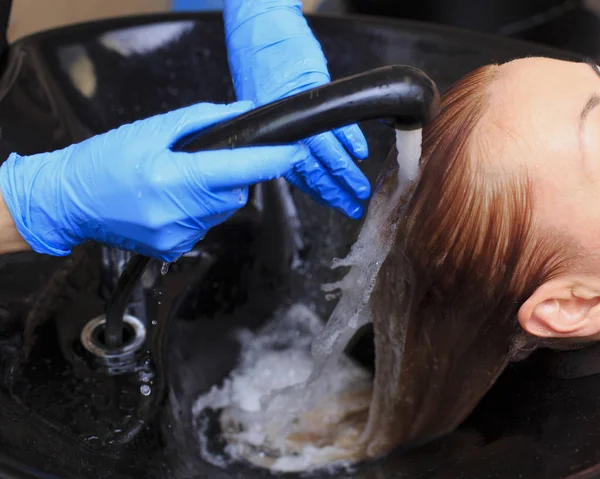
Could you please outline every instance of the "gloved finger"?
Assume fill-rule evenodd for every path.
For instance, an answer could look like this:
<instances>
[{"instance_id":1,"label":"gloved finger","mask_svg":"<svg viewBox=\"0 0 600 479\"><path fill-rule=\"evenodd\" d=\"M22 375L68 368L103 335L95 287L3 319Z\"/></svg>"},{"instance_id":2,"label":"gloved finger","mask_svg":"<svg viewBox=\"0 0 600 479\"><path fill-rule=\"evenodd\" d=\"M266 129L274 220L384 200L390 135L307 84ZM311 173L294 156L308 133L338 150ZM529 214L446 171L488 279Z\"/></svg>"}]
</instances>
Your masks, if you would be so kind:
<instances>
[{"instance_id":1,"label":"gloved finger","mask_svg":"<svg viewBox=\"0 0 600 479\"><path fill-rule=\"evenodd\" d=\"M228 199L223 197L223 201L230 204L234 203L230 200L235 200L236 206L231 208L229 211L203 219L203 227L196 232L192 234L180 243L164 253L165 254L176 258L188 252L199 242L204 239L209 230L223 223L233 216L233 215L246 204L239 204L235 199L240 195L236 192L226 192L227 195L232 197Z\"/></svg>"},{"instance_id":2,"label":"gloved finger","mask_svg":"<svg viewBox=\"0 0 600 479\"><path fill-rule=\"evenodd\" d=\"M304 178L298 174L294 169L284 175L284 178L293 186L305 194L312 198L312 200L319 204L319 205L327 207L330 206L328 202L324 200L308 186Z\"/></svg>"},{"instance_id":3,"label":"gloved finger","mask_svg":"<svg viewBox=\"0 0 600 479\"><path fill-rule=\"evenodd\" d=\"M291 183L298 186L301 190L308 194L320 204L324 204L334 208L352 218L357 219L361 217L364 209L360 202L347 193L343 188L318 161L313 158L311 161L307 161L299 164L291 172L286 175L286 179Z\"/></svg>"},{"instance_id":4,"label":"gloved finger","mask_svg":"<svg viewBox=\"0 0 600 479\"><path fill-rule=\"evenodd\" d=\"M219 198L221 205L219 209L218 213L211 216L202 218L202 222L203 226L207 231L212 228L226 221L236 212L247 204L249 197L248 188L233 188L235 189L222 191L214 195Z\"/></svg>"},{"instance_id":5,"label":"gloved finger","mask_svg":"<svg viewBox=\"0 0 600 479\"><path fill-rule=\"evenodd\" d=\"M173 145L180 138L190 133L200 130L216 123L222 122L240 115L250 110L254 107L254 103L249 101L242 101L229 104L222 104L200 103L181 108L153 118L161 125L164 131L168 132L168 138L170 142L169 147Z\"/></svg>"},{"instance_id":6,"label":"gloved finger","mask_svg":"<svg viewBox=\"0 0 600 479\"><path fill-rule=\"evenodd\" d=\"M154 249L147 251L146 255L169 262L188 252L193 248L195 244L202 240L210 229L226 221L240 209L247 204L248 198L248 192L246 188L236 188L236 189L211 195L211 204L217 204L216 213L211 216L204 216L199 217L195 227L188 225L189 231L179 243L171 245L165 242L160 250Z\"/></svg>"},{"instance_id":7,"label":"gloved finger","mask_svg":"<svg viewBox=\"0 0 600 479\"><path fill-rule=\"evenodd\" d=\"M332 208L342 214L348 216L350 216L349 212L345 210L339 205L344 203L340 202L337 196L333 198L330 197L328 201L323 200L320 195L308 186L304 178L297 173L293 171L285 175L285 179L293 186L308 196L319 205L326 207ZM354 219L358 219L363 213L362 208L359 204L360 209Z\"/></svg>"},{"instance_id":8,"label":"gloved finger","mask_svg":"<svg viewBox=\"0 0 600 479\"><path fill-rule=\"evenodd\" d=\"M306 140L306 144L310 147L312 154L323 163L332 176L336 178L340 184L344 186L357 198L361 200L367 199L370 195L371 188L368 180L349 155L333 133L327 132L316 136Z\"/></svg>"},{"instance_id":9,"label":"gloved finger","mask_svg":"<svg viewBox=\"0 0 600 479\"><path fill-rule=\"evenodd\" d=\"M334 134L346 149L354 156L360 160L363 160L367 158L369 153L367 140L358 125L351 125L344 128L334 130Z\"/></svg>"},{"instance_id":10,"label":"gloved finger","mask_svg":"<svg viewBox=\"0 0 600 479\"><path fill-rule=\"evenodd\" d=\"M280 177L289 171L296 165L306 161L311 157L310 152L306 146L301 144L294 145L244 148L195 153L191 154L181 153L175 153L178 157L182 157L187 162L191 173L202 179L202 183L208 190L217 192L246 186Z\"/></svg>"}]
</instances>

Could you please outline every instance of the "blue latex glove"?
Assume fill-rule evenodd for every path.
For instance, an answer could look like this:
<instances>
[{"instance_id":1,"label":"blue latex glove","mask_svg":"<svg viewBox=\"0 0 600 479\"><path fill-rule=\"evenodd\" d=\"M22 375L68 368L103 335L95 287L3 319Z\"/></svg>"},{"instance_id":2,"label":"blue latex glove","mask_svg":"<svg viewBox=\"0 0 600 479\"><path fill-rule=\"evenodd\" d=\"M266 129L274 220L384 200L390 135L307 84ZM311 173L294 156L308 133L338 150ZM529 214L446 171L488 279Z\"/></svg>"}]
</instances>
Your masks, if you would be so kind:
<instances>
[{"instance_id":1,"label":"blue latex glove","mask_svg":"<svg viewBox=\"0 0 600 479\"><path fill-rule=\"evenodd\" d=\"M237 96L239 100L251 100L259 106L330 82L326 60L319 43L313 35L301 11L301 0L225 0L224 13L227 47L230 67ZM299 165L285 177L290 183L311 196L321 204L328 205L344 212L352 218L359 218L363 213L362 201L370 196L370 184L344 148L360 159L368 157L368 145L358 126L353 125L330 133L321 134L306 141L313 155L312 159Z\"/></svg>"},{"instance_id":2,"label":"blue latex glove","mask_svg":"<svg viewBox=\"0 0 600 479\"><path fill-rule=\"evenodd\" d=\"M245 112L252 107L252 102L242 102L229 105L198 104L127 125L58 151L25 157L13 153L0 169L0 186L2 194L19 232L35 252L61 256L69 254L73 246L89 240L140 253L166 261L172 261L192 248L210 228L224 221L247 202L247 185L281 176L311 155L307 148L299 145L253 148L192 153L172 152L169 147L183 135Z\"/></svg>"}]
</instances>

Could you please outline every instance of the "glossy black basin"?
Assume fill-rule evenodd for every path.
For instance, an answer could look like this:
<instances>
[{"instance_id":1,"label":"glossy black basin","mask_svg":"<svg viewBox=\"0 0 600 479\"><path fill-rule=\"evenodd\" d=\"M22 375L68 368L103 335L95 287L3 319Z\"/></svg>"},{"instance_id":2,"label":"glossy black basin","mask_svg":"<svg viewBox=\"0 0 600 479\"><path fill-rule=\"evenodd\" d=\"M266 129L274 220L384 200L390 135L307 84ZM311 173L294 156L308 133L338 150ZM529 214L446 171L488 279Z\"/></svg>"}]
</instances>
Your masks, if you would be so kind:
<instances>
[{"instance_id":1,"label":"glossy black basin","mask_svg":"<svg viewBox=\"0 0 600 479\"><path fill-rule=\"evenodd\" d=\"M222 469L201 461L197 432L189 411L195 398L223 378L237 362L238 346L231 333L237 326L256 328L279 306L298 300L310 305L325 319L333 307L320 290L320 284L333 278L328 262L347 252L360 226L294 192L302 239L301 265L291 269L277 201L266 198L263 210L249 208L209 234L197 253L173 265L169 274L148 278L144 296L148 336L142 364L135 374L124 377L102 376L79 360L78 333L86 322L103 311L107 295L100 246L86 245L64 260L23 253L0 257L0 475L6 477L223 479L265 477L270 475L241 465ZM54 149L142 117L199 101L224 102L233 100L220 17L215 14L180 14L121 19L75 26L31 36L11 46L0 82L0 153L4 159L12 150L25 154ZM440 477L539 478L592 477L600 459L600 376L561 381L545 375L534 359L510 368L465 424L455 433L420 450L392 456L338 477L369 478ZM334 78L393 63L410 64L426 71L442 89L478 65L532 54L570 59L571 55L529 44L413 23L355 18L313 17L309 20L324 47ZM371 146L371 158L361 165L373 181L393 141L390 129L378 123L363 125Z\"/></svg>"},{"instance_id":2,"label":"glossy black basin","mask_svg":"<svg viewBox=\"0 0 600 479\"><path fill-rule=\"evenodd\" d=\"M344 12L386 16L402 19L424 21L444 25L449 25L474 31L490 33L543 44L549 46L568 50L594 58L600 57L600 17L590 8L591 2L580 0L489 0L485 2L474 0L427 0L420 2L399 2L392 0L326 0L320 8L324 11L340 11Z\"/></svg>"}]
</instances>

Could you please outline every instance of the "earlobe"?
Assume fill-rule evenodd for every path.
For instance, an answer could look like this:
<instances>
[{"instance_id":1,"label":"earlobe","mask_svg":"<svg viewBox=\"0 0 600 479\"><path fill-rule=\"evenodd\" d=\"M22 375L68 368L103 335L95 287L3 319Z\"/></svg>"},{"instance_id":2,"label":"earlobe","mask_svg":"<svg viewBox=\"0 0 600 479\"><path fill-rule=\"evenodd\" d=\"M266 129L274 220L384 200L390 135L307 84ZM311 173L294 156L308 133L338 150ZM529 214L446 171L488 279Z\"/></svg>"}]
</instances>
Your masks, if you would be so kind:
<instances>
[{"instance_id":1,"label":"earlobe","mask_svg":"<svg viewBox=\"0 0 600 479\"><path fill-rule=\"evenodd\" d=\"M591 288L587 285L563 280L554 280L541 286L523 305L519 311L518 318L521 325L526 331L533 335L543 337L582 338L598 335L600 331L600 289Z\"/></svg>"}]
</instances>

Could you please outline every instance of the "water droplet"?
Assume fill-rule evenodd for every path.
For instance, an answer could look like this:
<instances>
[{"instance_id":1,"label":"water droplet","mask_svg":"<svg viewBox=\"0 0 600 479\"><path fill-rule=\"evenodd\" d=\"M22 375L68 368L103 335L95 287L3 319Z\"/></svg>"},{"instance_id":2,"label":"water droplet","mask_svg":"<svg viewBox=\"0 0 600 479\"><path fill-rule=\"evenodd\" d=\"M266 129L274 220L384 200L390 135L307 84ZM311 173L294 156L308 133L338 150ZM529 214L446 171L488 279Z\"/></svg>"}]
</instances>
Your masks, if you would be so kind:
<instances>
[{"instance_id":1,"label":"water droplet","mask_svg":"<svg viewBox=\"0 0 600 479\"><path fill-rule=\"evenodd\" d=\"M160 271L162 275L166 275L168 273L170 264L171 263L165 262L164 261L161 267L161 271Z\"/></svg>"},{"instance_id":2,"label":"water droplet","mask_svg":"<svg viewBox=\"0 0 600 479\"><path fill-rule=\"evenodd\" d=\"M137 196L138 199L142 197L142 192L140 191L138 191Z\"/></svg>"},{"instance_id":3,"label":"water droplet","mask_svg":"<svg viewBox=\"0 0 600 479\"><path fill-rule=\"evenodd\" d=\"M157 321L156 320L152 320L152 325L156 326L157 325Z\"/></svg>"},{"instance_id":4,"label":"water droplet","mask_svg":"<svg viewBox=\"0 0 600 479\"><path fill-rule=\"evenodd\" d=\"M145 396L149 396L150 395L152 391L150 386L146 384L140 386L140 390L141 394Z\"/></svg>"}]
</instances>

